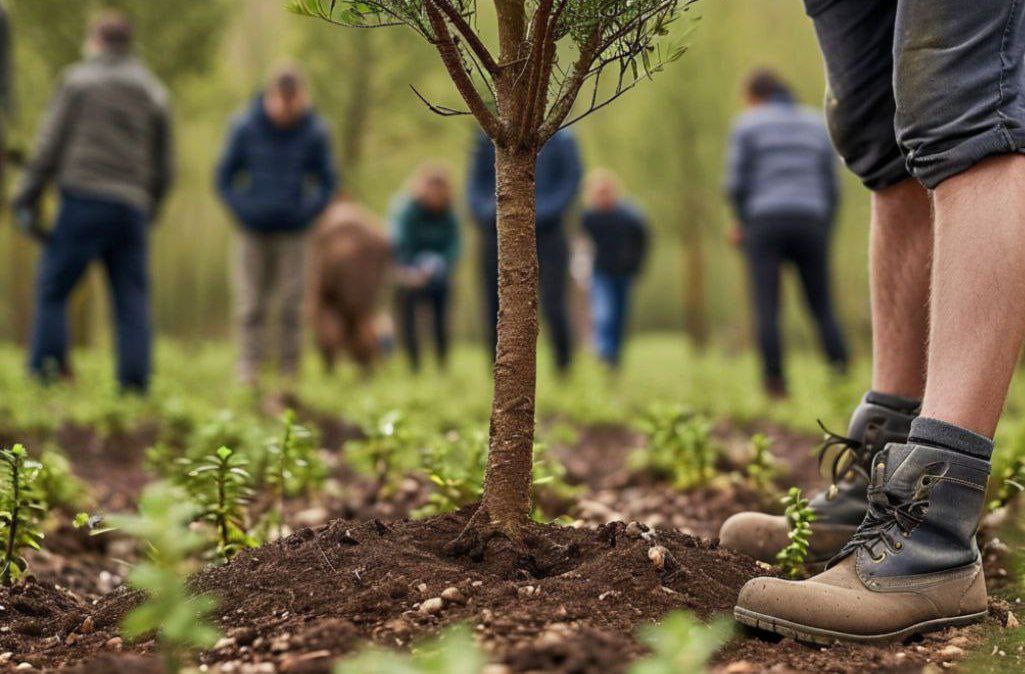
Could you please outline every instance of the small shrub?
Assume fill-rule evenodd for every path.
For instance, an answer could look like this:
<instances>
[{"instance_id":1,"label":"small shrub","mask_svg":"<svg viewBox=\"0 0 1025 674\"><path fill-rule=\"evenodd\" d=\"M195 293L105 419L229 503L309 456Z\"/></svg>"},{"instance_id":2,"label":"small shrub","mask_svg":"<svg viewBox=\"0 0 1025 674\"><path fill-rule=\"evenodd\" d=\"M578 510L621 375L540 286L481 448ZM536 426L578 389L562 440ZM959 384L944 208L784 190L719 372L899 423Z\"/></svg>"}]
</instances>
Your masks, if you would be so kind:
<instances>
[{"instance_id":1,"label":"small shrub","mask_svg":"<svg viewBox=\"0 0 1025 674\"><path fill-rule=\"evenodd\" d=\"M716 476L715 464L717 451L711 436L712 424L708 419L680 406L655 405L649 408L641 419L640 428L648 436L648 446L631 454L632 468L646 471L658 478L670 480L675 488L683 490L709 484Z\"/></svg>"},{"instance_id":2,"label":"small shrub","mask_svg":"<svg viewBox=\"0 0 1025 674\"><path fill-rule=\"evenodd\" d=\"M0 449L0 464L3 470L0 498L0 535L3 547L0 551L0 584L8 586L19 580L29 566L24 556L25 550L39 550L44 536L39 525L46 516L47 509L37 490L37 480L41 467L39 463L30 459L23 445L17 443L12 449Z\"/></svg>"},{"instance_id":3,"label":"small shrub","mask_svg":"<svg viewBox=\"0 0 1025 674\"><path fill-rule=\"evenodd\" d=\"M469 629L459 626L445 631L435 639L414 648L411 654L403 654L381 648L368 648L357 655L340 662L334 669L334 674L481 674L488 660L476 643Z\"/></svg>"},{"instance_id":4,"label":"small shrub","mask_svg":"<svg viewBox=\"0 0 1025 674\"><path fill-rule=\"evenodd\" d=\"M777 559L785 575L791 578L801 578L806 575L805 562L809 547L810 538L812 534L811 522L816 518L814 513L809 506L809 500L803 497L800 489L796 487L791 487L788 493L781 501L786 507L785 516L788 526L788 536L791 542L777 554Z\"/></svg>"},{"instance_id":5,"label":"small shrub","mask_svg":"<svg viewBox=\"0 0 1025 674\"><path fill-rule=\"evenodd\" d=\"M247 509L252 493L250 486L251 478L246 469L248 462L227 447L221 447L213 454L204 458L186 474L190 493L200 509L198 518L214 527L216 541L216 557L223 562L229 561L240 549L255 546L255 540L248 534Z\"/></svg>"},{"instance_id":6,"label":"small shrub","mask_svg":"<svg viewBox=\"0 0 1025 674\"><path fill-rule=\"evenodd\" d=\"M628 670L628 674L696 674L707 671L707 661L730 637L733 628L728 621L720 620L706 625L686 612L674 612L666 617L661 625L651 627L642 631L641 640L653 651L650 655L633 663Z\"/></svg>"},{"instance_id":7,"label":"small shrub","mask_svg":"<svg viewBox=\"0 0 1025 674\"><path fill-rule=\"evenodd\" d=\"M183 660L192 649L212 647L220 634L208 621L206 616L214 609L215 601L207 595L190 595L185 579L196 567L191 555L205 546L202 537L190 529L190 525L202 512L179 488L163 483L155 483L147 487L140 498L138 514L109 516L111 526L146 543L149 551L147 560L134 568L127 579L130 586L145 593L146 600L126 616L121 623L122 632L129 640L155 633L168 673L179 672Z\"/></svg>"}]
</instances>

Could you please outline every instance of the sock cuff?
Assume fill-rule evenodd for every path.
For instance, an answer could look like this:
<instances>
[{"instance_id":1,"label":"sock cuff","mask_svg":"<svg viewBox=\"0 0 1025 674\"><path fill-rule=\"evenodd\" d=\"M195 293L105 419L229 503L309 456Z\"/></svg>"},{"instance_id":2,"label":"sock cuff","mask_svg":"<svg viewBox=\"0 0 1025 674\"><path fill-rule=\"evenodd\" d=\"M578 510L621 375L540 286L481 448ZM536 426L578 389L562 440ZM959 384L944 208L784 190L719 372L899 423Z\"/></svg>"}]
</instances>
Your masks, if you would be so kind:
<instances>
[{"instance_id":1,"label":"sock cuff","mask_svg":"<svg viewBox=\"0 0 1025 674\"><path fill-rule=\"evenodd\" d=\"M907 414L918 414L920 410L922 402L921 400L885 393L873 390L869 390L865 395L864 400L868 403L880 406L899 412Z\"/></svg>"},{"instance_id":2,"label":"sock cuff","mask_svg":"<svg viewBox=\"0 0 1025 674\"><path fill-rule=\"evenodd\" d=\"M917 443L940 447L985 460L990 460L994 449L993 441L968 429L936 419L924 417L919 417L912 421L909 439L909 443Z\"/></svg>"}]
</instances>

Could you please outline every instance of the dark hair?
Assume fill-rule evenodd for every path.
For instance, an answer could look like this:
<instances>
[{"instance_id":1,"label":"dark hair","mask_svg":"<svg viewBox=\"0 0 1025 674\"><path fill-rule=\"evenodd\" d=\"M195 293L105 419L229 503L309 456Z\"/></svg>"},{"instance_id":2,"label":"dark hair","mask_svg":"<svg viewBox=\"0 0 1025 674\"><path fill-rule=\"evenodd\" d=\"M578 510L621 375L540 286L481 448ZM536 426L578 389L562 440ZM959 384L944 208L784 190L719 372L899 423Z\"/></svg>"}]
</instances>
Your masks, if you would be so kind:
<instances>
[{"instance_id":1,"label":"dark hair","mask_svg":"<svg viewBox=\"0 0 1025 674\"><path fill-rule=\"evenodd\" d=\"M791 88L785 80L775 72L769 69L757 69L749 74L745 82L745 88L748 95L753 98L760 100L774 100L792 102L794 98Z\"/></svg>"},{"instance_id":2,"label":"dark hair","mask_svg":"<svg viewBox=\"0 0 1025 674\"><path fill-rule=\"evenodd\" d=\"M288 98L294 97L306 86L304 75L298 66L292 63L283 63L275 68L272 72L268 84L268 89L272 90Z\"/></svg>"},{"instance_id":3,"label":"dark hair","mask_svg":"<svg viewBox=\"0 0 1025 674\"><path fill-rule=\"evenodd\" d=\"M131 47L134 36L133 24L127 15L115 10L106 10L95 21L92 26L92 34L105 47L113 50L124 51Z\"/></svg>"}]
</instances>

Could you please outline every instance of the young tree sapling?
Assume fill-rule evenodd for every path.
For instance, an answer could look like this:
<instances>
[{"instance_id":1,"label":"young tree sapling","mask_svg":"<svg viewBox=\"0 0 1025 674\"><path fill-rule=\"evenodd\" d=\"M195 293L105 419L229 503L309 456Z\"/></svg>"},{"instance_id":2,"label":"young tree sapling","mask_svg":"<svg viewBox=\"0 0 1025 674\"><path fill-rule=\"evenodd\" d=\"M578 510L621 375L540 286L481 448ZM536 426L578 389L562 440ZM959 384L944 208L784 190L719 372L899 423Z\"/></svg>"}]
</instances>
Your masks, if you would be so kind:
<instances>
[{"instance_id":1,"label":"young tree sapling","mask_svg":"<svg viewBox=\"0 0 1025 674\"><path fill-rule=\"evenodd\" d=\"M477 25L477 4L472 0L290 0L289 7L295 12L354 27L406 25L434 45L467 110L426 103L441 115L472 115L496 147L499 313L487 468L481 503L456 547L465 551L485 544L495 533L520 542L531 511L531 466L535 420L538 265L535 224L535 169L539 151L560 129L604 107L684 53L684 46L669 40L669 25L697 0L495 0L497 51L489 47ZM573 114L577 99L586 88L584 108Z\"/></svg>"}]
</instances>

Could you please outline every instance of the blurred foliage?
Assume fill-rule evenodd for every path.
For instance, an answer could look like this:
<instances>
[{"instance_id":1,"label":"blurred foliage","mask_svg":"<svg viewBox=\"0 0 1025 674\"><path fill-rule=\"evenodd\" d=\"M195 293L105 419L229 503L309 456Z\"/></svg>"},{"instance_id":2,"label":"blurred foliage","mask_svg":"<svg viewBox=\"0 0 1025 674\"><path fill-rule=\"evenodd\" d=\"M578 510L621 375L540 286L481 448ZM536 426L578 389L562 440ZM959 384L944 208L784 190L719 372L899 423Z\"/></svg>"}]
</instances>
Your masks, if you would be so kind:
<instances>
[{"instance_id":1,"label":"blurred foliage","mask_svg":"<svg viewBox=\"0 0 1025 674\"><path fill-rule=\"evenodd\" d=\"M125 8L137 18L143 55L170 84L175 98L180 180L154 233L153 262L156 321L160 332L188 339L228 335L231 298L228 270L232 225L211 188L213 169L230 115L254 96L274 60L290 56L308 65L315 101L329 120L347 190L382 215L415 167L425 159L438 159L463 174L475 135L471 120L445 120L429 113L410 91L410 84L441 104L458 106L458 98L431 47L404 30L348 31L286 13L282 0L179 0L173 3L144 0L14 0L10 3L15 34L20 116L9 131L10 144L28 147L60 69L79 55L87 16L105 4ZM822 69L811 26L799 4L720 0L695 7L704 17L689 39L689 53L659 78L577 126L587 166L607 166L620 173L630 194L650 214L658 244L635 297L635 324L642 329L676 329L704 321L714 343L730 349L749 343L746 277L739 255L723 241L729 217L720 193L723 148L731 117L740 110L739 85L746 71L759 64L777 67L794 82L800 99L816 106L822 97ZM867 347L866 197L850 176L837 236L837 285L842 315ZM0 249L9 251L11 265L0 265L0 294L13 300L0 311L0 338L26 339L31 306L31 263L37 251L5 226L0 226ZM467 255L459 268L453 320L460 336L479 335L481 318L474 226L462 213ZM104 344L108 338L102 277L95 270L72 305L72 333L83 343ZM786 312L787 328L801 345L818 344L794 294ZM492 31L492 7L480 6L480 30Z\"/></svg>"},{"instance_id":2,"label":"blurred foliage","mask_svg":"<svg viewBox=\"0 0 1025 674\"><path fill-rule=\"evenodd\" d=\"M203 546L203 538L188 526L202 511L181 491L166 483L154 483L146 488L139 500L138 513L118 515L109 517L110 525L146 544L148 559L134 567L127 580L130 586L145 593L145 600L122 619L121 631L129 640L155 633L168 674L180 672L183 659L192 649L213 647L220 633L206 618L217 603L211 596L190 594L187 585L187 576L198 568L191 555Z\"/></svg>"},{"instance_id":3,"label":"blurred foliage","mask_svg":"<svg viewBox=\"0 0 1025 674\"><path fill-rule=\"evenodd\" d=\"M652 650L651 654L632 664L627 670L628 674L677 674L685 672L696 674L707 671L707 661L731 637L733 626L728 620L722 619L706 624L687 613L678 611L665 617L659 625L648 628L641 633L641 640Z\"/></svg>"}]
</instances>

